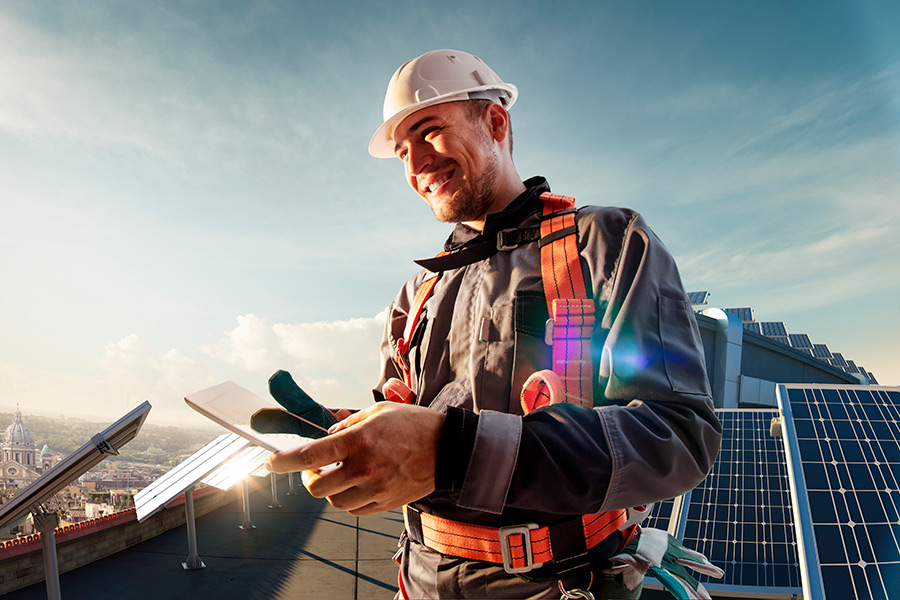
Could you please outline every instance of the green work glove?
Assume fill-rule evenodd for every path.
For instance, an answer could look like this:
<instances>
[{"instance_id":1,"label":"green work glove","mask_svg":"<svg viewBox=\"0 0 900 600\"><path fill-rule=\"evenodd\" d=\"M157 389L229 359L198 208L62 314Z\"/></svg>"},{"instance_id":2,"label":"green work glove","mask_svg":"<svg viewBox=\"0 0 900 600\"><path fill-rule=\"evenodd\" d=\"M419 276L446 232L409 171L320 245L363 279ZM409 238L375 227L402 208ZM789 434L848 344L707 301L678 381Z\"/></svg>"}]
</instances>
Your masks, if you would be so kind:
<instances>
[{"instance_id":1,"label":"green work glove","mask_svg":"<svg viewBox=\"0 0 900 600\"><path fill-rule=\"evenodd\" d=\"M250 424L252 429L260 433L289 433L298 435L307 438L316 439L327 436L327 431L298 418L284 410L275 408L265 408L259 410L251 416Z\"/></svg>"},{"instance_id":2,"label":"green work glove","mask_svg":"<svg viewBox=\"0 0 900 600\"><path fill-rule=\"evenodd\" d=\"M314 400L296 384L289 372L280 370L269 378L269 391L272 396L286 411L316 424L327 429L339 421L332 412Z\"/></svg>"},{"instance_id":3,"label":"green work glove","mask_svg":"<svg viewBox=\"0 0 900 600\"><path fill-rule=\"evenodd\" d=\"M709 562L705 556L697 552L686 548L673 537L664 531L650 528L642 528L637 536L622 552L610 558L615 565L610 571L623 573L625 583L628 589L635 589L641 582L648 571L678 600L711 600L708 591L688 573L685 567L713 577L720 578L725 574L720 568Z\"/></svg>"},{"instance_id":4,"label":"green work glove","mask_svg":"<svg viewBox=\"0 0 900 600\"><path fill-rule=\"evenodd\" d=\"M269 388L271 396L285 409L260 409L251 418L251 428L262 433L292 433L308 438L318 439L327 435L327 429L338 421L332 412L315 401L298 386L288 372L279 369L269 380Z\"/></svg>"}]
</instances>

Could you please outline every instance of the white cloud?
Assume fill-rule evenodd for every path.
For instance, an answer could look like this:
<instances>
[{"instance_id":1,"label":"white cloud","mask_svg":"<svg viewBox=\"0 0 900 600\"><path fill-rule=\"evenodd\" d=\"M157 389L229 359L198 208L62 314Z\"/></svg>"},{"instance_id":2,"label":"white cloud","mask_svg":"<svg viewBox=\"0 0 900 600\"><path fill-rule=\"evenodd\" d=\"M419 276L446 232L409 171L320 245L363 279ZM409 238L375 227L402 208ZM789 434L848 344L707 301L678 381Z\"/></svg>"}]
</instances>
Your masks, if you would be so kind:
<instances>
[{"instance_id":1,"label":"white cloud","mask_svg":"<svg viewBox=\"0 0 900 600\"><path fill-rule=\"evenodd\" d=\"M150 344L133 334L117 342L106 345L104 355L97 361L106 374L102 380L107 390L107 396L113 398L133 398L135 405L144 400L150 401L157 416L170 420L189 413L183 400L184 394L219 383L221 377L215 366L190 357L175 349L160 353Z\"/></svg>"},{"instance_id":2,"label":"white cloud","mask_svg":"<svg viewBox=\"0 0 900 600\"><path fill-rule=\"evenodd\" d=\"M372 403L371 387L376 382L380 343L384 326L385 313L369 318L357 318L345 320L297 324L275 323L252 314L238 316L236 328L227 332L220 341L202 349L206 354L241 369L268 377L278 370L288 370L301 387L322 403L330 406L360 408Z\"/></svg>"}]
</instances>

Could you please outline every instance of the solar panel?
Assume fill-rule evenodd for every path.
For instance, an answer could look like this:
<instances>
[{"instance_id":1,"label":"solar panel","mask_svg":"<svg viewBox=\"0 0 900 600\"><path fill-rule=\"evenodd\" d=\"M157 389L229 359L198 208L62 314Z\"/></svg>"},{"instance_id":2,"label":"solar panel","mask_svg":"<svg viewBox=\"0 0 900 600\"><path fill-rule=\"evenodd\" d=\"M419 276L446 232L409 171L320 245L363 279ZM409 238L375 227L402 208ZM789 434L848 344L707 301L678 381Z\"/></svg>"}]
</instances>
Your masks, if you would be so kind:
<instances>
[{"instance_id":1,"label":"solar panel","mask_svg":"<svg viewBox=\"0 0 900 600\"><path fill-rule=\"evenodd\" d=\"M270 450L257 446L251 446L244 449L230 460L223 464L216 470L200 480L204 484L224 490L228 490L243 479L249 474L257 476L267 475L269 471L261 467L268 456L272 454Z\"/></svg>"},{"instance_id":2,"label":"solar panel","mask_svg":"<svg viewBox=\"0 0 900 600\"><path fill-rule=\"evenodd\" d=\"M760 323L756 322L744 322L743 325L744 329L751 331L758 334L762 334Z\"/></svg>"},{"instance_id":3,"label":"solar panel","mask_svg":"<svg viewBox=\"0 0 900 600\"><path fill-rule=\"evenodd\" d=\"M689 292L687 293L689 301L691 305L703 305L707 304L710 293L709 291L700 291L698 292Z\"/></svg>"},{"instance_id":4,"label":"solar panel","mask_svg":"<svg viewBox=\"0 0 900 600\"><path fill-rule=\"evenodd\" d=\"M878 383L874 376L871 372L866 372L866 376L869 382L869 384L874 385L878 385Z\"/></svg>"},{"instance_id":5,"label":"solar panel","mask_svg":"<svg viewBox=\"0 0 900 600\"><path fill-rule=\"evenodd\" d=\"M719 455L708 477L686 496L684 505L681 529L678 536L686 546L703 553L726 572L721 581L703 576L698 578L711 593L736 594L757 597L783 597L801 593L800 567L791 511L790 488L782 440L769 434L771 420L779 413L774 410L716 410L723 427L723 437Z\"/></svg>"},{"instance_id":6,"label":"solar panel","mask_svg":"<svg viewBox=\"0 0 900 600\"><path fill-rule=\"evenodd\" d=\"M841 367L846 367L847 363L841 353L832 353L832 366Z\"/></svg>"},{"instance_id":7,"label":"solar panel","mask_svg":"<svg viewBox=\"0 0 900 600\"><path fill-rule=\"evenodd\" d=\"M787 346L790 346L790 344L788 336L774 335L768 335L767 337L772 340Z\"/></svg>"},{"instance_id":8,"label":"solar panel","mask_svg":"<svg viewBox=\"0 0 900 600\"><path fill-rule=\"evenodd\" d=\"M146 401L106 428L44 473L27 487L19 491L0 508L0 529L17 522L42 503L109 456L118 454L118 450L134 438L140 430L151 408L150 403Z\"/></svg>"},{"instance_id":9,"label":"solar panel","mask_svg":"<svg viewBox=\"0 0 900 600\"><path fill-rule=\"evenodd\" d=\"M138 520L143 521L207 476L252 443L234 433L228 433L219 436L135 495L134 500Z\"/></svg>"},{"instance_id":10,"label":"solar panel","mask_svg":"<svg viewBox=\"0 0 900 600\"><path fill-rule=\"evenodd\" d=\"M760 324L763 336L786 336L788 335L785 324L782 322L761 322Z\"/></svg>"},{"instance_id":11,"label":"solar panel","mask_svg":"<svg viewBox=\"0 0 900 600\"><path fill-rule=\"evenodd\" d=\"M724 311L735 315L744 323L746 323L754 321L753 313L753 309L748 307L743 307L741 308L727 308L723 309Z\"/></svg>"},{"instance_id":12,"label":"solar panel","mask_svg":"<svg viewBox=\"0 0 900 600\"><path fill-rule=\"evenodd\" d=\"M799 349L813 349L813 345L808 335L806 334L789 334L790 345L794 348Z\"/></svg>"},{"instance_id":13,"label":"solar panel","mask_svg":"<svg viewBox=\"0 0 900 600\"><path fill-rule=\"evenodd\" d=\"M677 522L678 512L675 508L676 503L676 499L669 499L654 503L650 513L641 526L654 528L668 531L674 535L677 531ZM680 505L680 498L678 502Z\"/></svg>"},{"instance_id":14,"label":"solar panel","mask_svg":"<svg viewBox=\"0 0 900 600\"><path fill-rule=\"evenodd\" d=\"M813 344L813 354L816 358L823 359L827 359L832 357L832 354L828 348L826 344Z\"/></svg>"},{"instance_id":15,"label":"solar panel","mask_svg":"<svg viewBox=\"0 0 900 600\"><path fill-rule=\"evenodd\" d=\"M800 545L805 556L801 564L805 597L811 600L895 600L900 589L900 429L900 389L868 386L787 385L778 387L778 401L784 415L784 432L793 490Z\"/></svg>"},{"instance_id":16,"label":"solar panel","mask_svg":"<svg viewBox=\"0 0 900 600\"><path fill-rule=\"evenodd\" d=\"M855 362L851 360L846 360L847 366L847 371L850 373L858 373L860 372L859 368L855 363Z\"/></svg>"}]
</instances>

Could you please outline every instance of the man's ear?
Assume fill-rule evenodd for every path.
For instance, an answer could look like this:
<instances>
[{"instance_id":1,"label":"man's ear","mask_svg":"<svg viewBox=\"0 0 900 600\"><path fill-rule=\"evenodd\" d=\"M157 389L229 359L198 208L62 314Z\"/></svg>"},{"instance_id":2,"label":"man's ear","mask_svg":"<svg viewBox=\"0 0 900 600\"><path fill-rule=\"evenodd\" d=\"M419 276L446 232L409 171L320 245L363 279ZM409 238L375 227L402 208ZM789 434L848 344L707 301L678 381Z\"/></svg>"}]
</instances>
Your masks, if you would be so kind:
<instances>
[{"instance_id":1,"label":"man's ear","mask_svg":"<svg viewBox=\"0 0 900 600\"><path fill-rule=\"evenodd\" d=\"M503 142L507 137L509 133L509 116L507 112L501 105L491 102L486 112L491 138L498 142Z\"/></svg>"}]
</instances>

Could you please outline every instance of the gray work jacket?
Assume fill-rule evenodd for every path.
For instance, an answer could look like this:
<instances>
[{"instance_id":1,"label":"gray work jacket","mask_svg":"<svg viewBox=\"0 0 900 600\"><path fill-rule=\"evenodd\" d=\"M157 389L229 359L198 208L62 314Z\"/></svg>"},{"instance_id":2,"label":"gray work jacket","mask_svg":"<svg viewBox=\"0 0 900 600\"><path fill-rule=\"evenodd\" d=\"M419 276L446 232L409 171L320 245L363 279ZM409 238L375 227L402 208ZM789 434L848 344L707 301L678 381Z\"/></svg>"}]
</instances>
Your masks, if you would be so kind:
<instances>
[{"instance_id":1,"label":"gray work jacket","mask_svg":"<svg viewBox=\"0 0 900 600\"><path fill-rule=\"evenodd\" d=\"M417 403L438 410L465 409L469 442L457 444L453 432L443 432L442 448L459 456L439 456L438 469L457 469L456 478L439 472L437 479L448 483L412 505L447 518L495 526L532 522L544 525L570 516L640 505L680 495L702 481L718 452L721 429L714 414L698 329L672 256L637 213L626 209L586 206L577 210L577 241L588 290L595 300L597 317L594 333L594 409L556 404L523 416L519 398L523 381L535 371L550 368L550 347L544 343L544 326L547 316L537 242L528 242L465 265L444 270L420 318L409 359ZM541 206L539 195L550 188L541 177L525 181L527 190L502 213L489 215L482 234L459 224L445 247L457 252L497 236L497 231L538 226ZM424 269L407 281L390 308L382 350L381 386L390 377L403 378L393 359L414 295L428 272Z\"/></svg>"}]
</instances>

